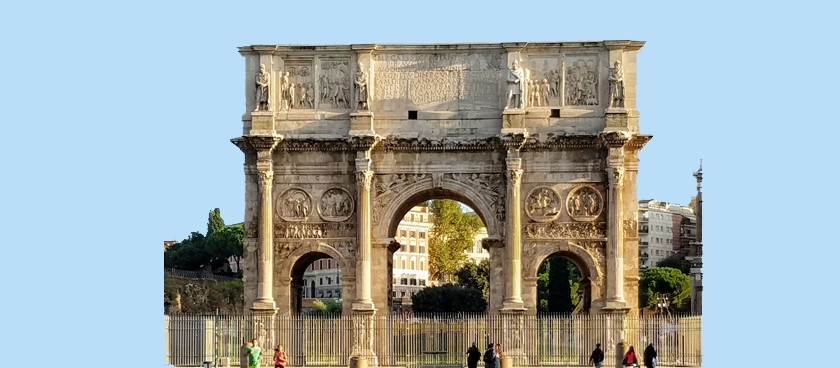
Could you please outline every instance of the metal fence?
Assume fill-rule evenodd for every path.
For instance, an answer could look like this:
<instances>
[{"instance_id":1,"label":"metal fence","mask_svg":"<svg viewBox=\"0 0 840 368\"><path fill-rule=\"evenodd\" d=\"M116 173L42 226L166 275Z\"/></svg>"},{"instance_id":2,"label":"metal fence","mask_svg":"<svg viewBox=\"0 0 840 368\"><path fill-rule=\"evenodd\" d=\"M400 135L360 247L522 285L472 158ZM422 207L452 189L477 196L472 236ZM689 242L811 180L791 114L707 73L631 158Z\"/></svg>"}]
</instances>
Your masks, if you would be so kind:
<instances>
[{"instance_id":1,"label":"metal fence","mask_svg":"<svg viewBox=\"0 0 840 368\"><path fill-rule=\"evenodd\" d=\"M374 316L374 349L380 366L435 367L466 367L466 350L475 341L482 352L491 341L519 347L514 364L518 366L586 366L591 352L596 343L601 343L608 363L632 346L640 355L649 342L657 349L659 364L667 366L701 366L701 316L530 315L522 316L498 315L470 315L402 316ZM211 361L218 366L238 366L243 352L243 342L257 338L264 349L263 365L270 366L274 348L279 344L285 345L291 367L319 366L323 367L348 366L353 344L354 325L352 316L319 317L309 316L272 316L216 315L200 316L176 315L165 316L166 362L178 366L201 366L204 361Z\"/></svg>"},{"instance_id":2,"label":"metal fence","mask_svg":"<svg viewBox=\"0 0 840 368\"><path fill-rule=\"evenodd\" d=\"M170 268L164 268L164 273L167 275L183 278L201 280L229 281L236 279L235 277L214 274L208 271L192 271L182 270Z\"/></svg>"}]
</instances>

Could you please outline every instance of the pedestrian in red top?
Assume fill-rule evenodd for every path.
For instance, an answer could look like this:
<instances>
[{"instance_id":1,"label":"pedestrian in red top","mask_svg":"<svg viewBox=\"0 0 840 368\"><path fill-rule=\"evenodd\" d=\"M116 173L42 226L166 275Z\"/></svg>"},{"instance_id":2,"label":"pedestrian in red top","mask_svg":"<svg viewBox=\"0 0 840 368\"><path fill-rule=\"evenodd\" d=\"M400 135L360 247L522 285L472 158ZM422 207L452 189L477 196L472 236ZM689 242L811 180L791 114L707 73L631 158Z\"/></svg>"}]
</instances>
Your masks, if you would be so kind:
<instances>
[{"instance_id":1,"label":"pedestrian in red top","mask_svg":"<svg viewBox=\"0 0 840 368\"><path fill-rule=\"evenodd\" d=\"M625 354L622 362L623 366L638 366L638 360L633 346L630 346L628 352Z\"/></svg>"},{"instance_id":2,"label":"pedestrian in red top","mask_svg":"<svg viewBox=\"0 0 840 368\"><path fill-rule=\"evenodd\" d=\"M287 356L283 345L279 345L277 349L275 349L274 358L274 367L277 368L285 368L285 367L287 363Z\"/></svg>"}]
</instances>

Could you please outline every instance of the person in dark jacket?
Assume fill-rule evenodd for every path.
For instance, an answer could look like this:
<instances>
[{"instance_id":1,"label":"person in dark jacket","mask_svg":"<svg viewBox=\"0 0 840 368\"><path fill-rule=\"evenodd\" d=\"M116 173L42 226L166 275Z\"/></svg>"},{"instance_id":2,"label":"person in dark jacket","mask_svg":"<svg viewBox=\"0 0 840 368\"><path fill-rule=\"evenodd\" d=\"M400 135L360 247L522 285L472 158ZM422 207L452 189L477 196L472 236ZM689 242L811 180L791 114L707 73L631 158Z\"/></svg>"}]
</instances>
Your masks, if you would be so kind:
<instances>
[{"instance_id":1,"label":"person in dark jacket","mask_svg":"<svg viewBox=\"0 0 840 368\"><path fill-rule=\"evenodd\" d=\"M495 367L494 356L494 344L490 343L487 350L484 353L483 357L483 361L485 364L485 368L493 368Z\"/></svg>"},{"instance_id":2,"label":"person in dark jacket","mask_svg":"<svg viewBox=\"0 0 840 368\"><path fill-rule=\"evenodd\" d=\"M594 363L594 367L597 368L601 368L602 363L604 359L604 354L600 347L601 345L600 343L596 343L596 347L592 352L589 361L590 363Z\"/></svg>"},{"instance_id":3,"label":"person in dark jacket","mask_svg":"<svg viewBox=\"0 0 840 368\"><path fill-rule=\"evenodd\" d=\"M480 359L482 354L477 347L474 341L467 351L468 359L467 357L468 368L477 368L477 364Z\"/></svg>"},{"instance_id":4,"label":"person in dark jacket","mask_svg":"<svg viewBox=\"0 0 840 368\"><path fill-rule=\"evenodd\" d=\"M643 355L644 355L643 360L644 358L644 365L649 368L654 368L655 366L654 358L658 357L657 356L656 350L654 348L652 343L650 343L646 348Z\"/></svg>"}]
</instances>

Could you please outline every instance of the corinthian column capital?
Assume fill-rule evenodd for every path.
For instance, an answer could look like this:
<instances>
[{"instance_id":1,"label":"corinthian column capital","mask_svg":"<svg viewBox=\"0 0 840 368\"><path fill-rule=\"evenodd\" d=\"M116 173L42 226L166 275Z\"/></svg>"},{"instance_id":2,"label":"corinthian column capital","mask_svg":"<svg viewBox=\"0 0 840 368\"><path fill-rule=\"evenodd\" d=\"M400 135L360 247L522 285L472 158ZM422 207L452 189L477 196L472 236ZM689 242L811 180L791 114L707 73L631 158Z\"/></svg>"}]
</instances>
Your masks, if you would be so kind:
<instances>
[{"instance_id":1,"label":"corinthian column capital","mask_svg":"<svg viewBox=\"0 0 840 368\"><path fill-rule=\"evenodd\" d=\"M261 189L270 186L273 182L273 171L269 170L262 170L258 171L258 176Z\"/></svg>"},{"instance_id":2,"label":"corinthian column capital","mask_svg":"<svg viewBox=\"0 0 840 368\"><path fill-rule=\"evenodd\" d=\"M509 184L519 185L523 174L523 170L519 169L514 169L512 170L506 170L506 176Z\"/></svg>"},{"instance_id":3,"label":"corinthian column capital","mask_svg":"<svg viewBox=\"0 0 840 368\"><path fill-rule=\"evenodd\" d=\"M608 178L609 186L612 188L619 188L623 186L623 182L625 169L622 165L617 167L608 167L606 170Z\"/></svg>"},{"instance_id":4,"label":"corinthian column capital","mask_svg":"<svg viewBox=\"0 0 840 368\"><path fill-rule=\"evenodd\" d=\"M361 171L356 171L356 181L357 187L366 190L370 190L372 183L373 175L373 171L369 170L365 170Z\"/></svg>"}]
</instances>

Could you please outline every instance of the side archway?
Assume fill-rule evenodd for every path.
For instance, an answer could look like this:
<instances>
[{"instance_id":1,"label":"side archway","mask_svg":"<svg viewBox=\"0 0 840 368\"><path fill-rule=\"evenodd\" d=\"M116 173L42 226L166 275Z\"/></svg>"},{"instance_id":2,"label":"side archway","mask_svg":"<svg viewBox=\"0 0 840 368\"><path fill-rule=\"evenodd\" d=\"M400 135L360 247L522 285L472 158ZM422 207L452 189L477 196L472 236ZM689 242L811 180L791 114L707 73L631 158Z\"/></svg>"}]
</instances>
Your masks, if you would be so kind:
<instances>
[{"instance_id":1,"label":"side archway","mask_svg":"<svg viewBox=\"0 0 840 368\"><path fill-rule=\"evenodd\" d=\"M584 291L583 310L588 310L591 314L602 304L601 297L604 293L603 286L603 270L600 259L593 256L583 245L573 241L560 240L548 242L531 242L523 244L523 299L527 310L531 313L536 313L538 309L537 279L540 265L550 257L556 255L562 256L573 263L581 272L581 286Z\"/></svg>"},{"instance_id":2,"label":"side archway","mask_svg":"<svg viewBox=\"0 0 840 368\"><path fill-rule=\"evenodd\" d=\"M316 260L327 258L333 259L344 275L354 275L355 267L351 261L341 252L331 245L315 241L301 243L302 244L286 255L282 256L275 269L275 290L276 300L289 300L288 304L277 305L278 314L284 315L297 314L301 312L301 304L304 293L304 288L312 286L304 284L303 275L309 265ZM354 284L346 282L347 278L341 277L341 295L342 301L351 300L354 296Z\"/></svg>"}]
</instances>

